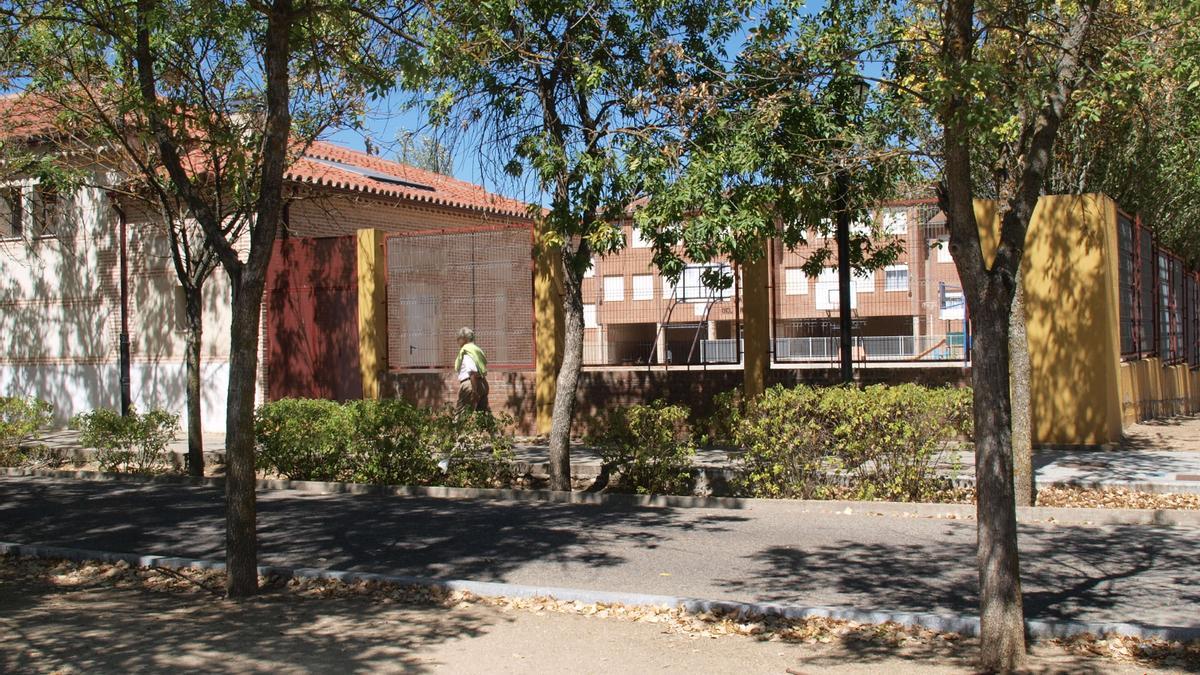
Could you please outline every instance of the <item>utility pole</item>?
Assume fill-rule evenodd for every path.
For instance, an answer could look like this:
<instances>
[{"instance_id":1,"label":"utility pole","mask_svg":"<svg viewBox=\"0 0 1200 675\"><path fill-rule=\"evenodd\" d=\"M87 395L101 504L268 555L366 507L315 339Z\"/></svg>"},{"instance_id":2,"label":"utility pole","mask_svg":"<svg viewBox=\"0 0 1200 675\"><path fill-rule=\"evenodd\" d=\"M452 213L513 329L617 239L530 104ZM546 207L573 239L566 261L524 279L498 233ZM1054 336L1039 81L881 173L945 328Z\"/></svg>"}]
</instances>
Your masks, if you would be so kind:
<instances>
[{"instance_id":1,"label":"utility pole","mask_svg":"<svg viewBox=\"0 0 1200 675\"><path fill-rule=\"evenodd\" d=\"M842 383L847 384L853 382L853 349L851 291L851 271L849 238L850 214L850 179L849 168L843 164L838 170L835 179L836 227L839 291L840 349L840 374ZM846 109L851 106L856 117L864 104L870 85L860 76L855 74L845 78L843 86L839 88L838 104L836 112L843 131L848 125L850 111Z\"/></svg>"},{"instance_id":2,"label":"utility pole","mask_svg":"<svg viewBox=\"0 0 1200 675\"><path fill-rule=\"evenodd\" d=\"M840 350L840 375L842 383L847 384L853 382L851 287L851 271L849 249L849 223L850 217L848 207L849 177L845 169L840 169L835 179L837 211L836 218L836 235L838 270L839 296Z\"/></svg>"}]
</instances>

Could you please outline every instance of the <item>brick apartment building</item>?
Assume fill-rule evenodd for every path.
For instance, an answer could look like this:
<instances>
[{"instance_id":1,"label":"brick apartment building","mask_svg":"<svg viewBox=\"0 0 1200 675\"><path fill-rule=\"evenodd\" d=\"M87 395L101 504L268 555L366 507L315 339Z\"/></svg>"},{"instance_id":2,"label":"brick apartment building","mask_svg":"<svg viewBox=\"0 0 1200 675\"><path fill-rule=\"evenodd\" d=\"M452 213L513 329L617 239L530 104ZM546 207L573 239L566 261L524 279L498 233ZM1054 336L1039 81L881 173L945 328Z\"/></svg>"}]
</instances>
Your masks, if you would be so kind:
<instances>
[{"instance_id":1,"label":"brick apartment building","mask_svg":"<svg viewBox=\"0 0 1200 675\"><path fill-rule=\"evenodd\" d=\"M629 221L623 224L628 246L617 254L597 259L584 284L586 365L703 364L738 363L743 349L740 341L739 302L746 292L740 272L723 263L690 264L674 286L656 271L651 261L652 251ZM892 266L854 276L850 293L857 361L963 361L967 331L963 293L947 247L945 221L932 201L891 202L872 213L872 222L854 225L858 228L871 228L878 238L898 241L904 250ZM826 242L811 242L789 251L776 240L769 249L773 360L778 363L817 363L837 361L839 298L835 255L816 278L807 277L802 267L816 246ZM703 284L705 271L716 266L734 277L734 286L716 292Z\"/></svg>"}]
</instances>

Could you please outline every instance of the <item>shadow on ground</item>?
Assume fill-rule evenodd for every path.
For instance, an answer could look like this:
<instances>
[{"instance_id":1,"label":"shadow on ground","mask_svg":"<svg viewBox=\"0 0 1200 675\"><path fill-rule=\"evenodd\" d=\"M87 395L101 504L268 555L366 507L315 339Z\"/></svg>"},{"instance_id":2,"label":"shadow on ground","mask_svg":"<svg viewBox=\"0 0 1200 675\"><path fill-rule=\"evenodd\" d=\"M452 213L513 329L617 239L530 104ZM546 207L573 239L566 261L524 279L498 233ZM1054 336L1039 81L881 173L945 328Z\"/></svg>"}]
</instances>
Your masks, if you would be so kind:
<instances>
[{"instance_id":1,"label":"shadow on ground","mask_svg":"<svg viewBox=\"0 0 1200 675\"><path fill-rule=\"evenodd\" d=\"M1022 577L1025 614L1030 619L1091 620L1115 607L1159 607L1160 615L1179 619L1168 624L1194 625L1194 608L1200 605L1200 579L1195 576L1194 531L1142 526L1118 526L1103 528L1023 528L1021 535ZM871 599L870 606L898 611L976 613L978 600L974 542L946 542L933 552L928 545L867 544L845 539L835 544L813 548L773 547L754 554L755 572L742 579L729 579L722 582L727 589L756 596L761 601L802 602L807 592L831 586L846 595ZM1117 620L1139 623L1134 616L1123 616Z\"/></svg>"},{"instance_id":2,"label":"shadow on ground","mask_svg":"<svg viewBox=\"0 0 1200 675\"><path fill-rule=\"evenodd\" d=\"M631 540L650 550L659 546L664 531L721 533L744 516L664 508L621 508L558 504L311 494L291 492L259 494L258 513L260 563L503 582L509 572L532 561L599 568L621 565ZM223 494L218 489L147 485L116 486L102 483L23 480L20 485L0 483L0 538L32 545L53 545L96 550L158 554L219 560L224 558Z\"/></svg>"},{"instance_id":3,"label":"shadow on ground","mask_svg":"<svg viewBox=\"0 0 1200 675\"><path fill-rule=\"evenodd\" d=\"M191 594L159 593L130 589L57 588L26 580L0 582L0 670L15 672L371 672L382 671L429 672L438 665L420 655L437 643L479 636L502 617L461 611L449 612L440 608L379 604L354 598L313 601L270 592L242 603Z\"/></svg>"}]
</instances>

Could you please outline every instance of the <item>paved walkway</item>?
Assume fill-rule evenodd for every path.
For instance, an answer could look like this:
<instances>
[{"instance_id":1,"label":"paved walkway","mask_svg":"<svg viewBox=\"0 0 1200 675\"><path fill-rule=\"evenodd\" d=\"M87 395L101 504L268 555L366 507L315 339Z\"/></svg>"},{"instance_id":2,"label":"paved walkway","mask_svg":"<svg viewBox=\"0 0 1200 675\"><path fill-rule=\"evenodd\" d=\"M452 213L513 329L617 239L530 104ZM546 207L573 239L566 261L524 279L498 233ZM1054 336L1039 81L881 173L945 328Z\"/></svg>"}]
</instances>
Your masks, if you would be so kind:
<instances>
[{"instance_id":1,"label":"paved walkway","mask_svg":"<svg viewBox=\"0 0 1200 675\"><path fill-rule=\"evenodd\" d=\"M975 522L894 514L805 512L792 502L755 501L742 510L648 508L262 491L258 503L261 563L295 567L315 567L424 577L726 600L948 614L974 614L976 605ZM1032 619L1135 623L1145 626L1198 626L1200 527L1072 526L1039 521L1021 524L1022 572L1027 614ZM224 552L223 492L215 488L0 477L0 541L219 560Z\"/></svg>"},{"instance_id":2,"label":"paved walkway","mask_svg":"<svg viewBox=\"0 0 1200 675\"><path fill-rule=\"evenodd\" d=\"M93 584L71 587L19 581L5 583L0 570L0 671L30 673L220 672L225 673L446 673L462 674L587 673L865 673L914 674L975 672L976 641L910 640L895 645L872 634L810 644L728 636L717 639L673 631L664 624L550 612L516 611L465 602L452 608L378 602L354 597L314 599L268 591L251 600L234 603L186 593L157 593ZM1034 644L1028 668L1032 673L1135 674L1158 671L1132 665L1068 655L1052 644Z\"/></svg>"}]
</instances>

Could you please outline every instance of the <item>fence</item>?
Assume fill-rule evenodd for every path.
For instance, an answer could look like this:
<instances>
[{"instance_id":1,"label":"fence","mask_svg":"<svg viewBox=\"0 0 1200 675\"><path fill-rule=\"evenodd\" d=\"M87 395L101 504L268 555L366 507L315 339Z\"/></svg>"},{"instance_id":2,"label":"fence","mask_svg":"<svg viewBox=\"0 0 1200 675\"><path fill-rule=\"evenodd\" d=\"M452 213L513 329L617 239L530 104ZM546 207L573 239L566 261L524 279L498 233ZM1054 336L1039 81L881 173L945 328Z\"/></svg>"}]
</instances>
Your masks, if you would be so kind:
<instances>
[{"instance_id":1,"label":"fence","mask_svg":"<svg viewBox=\"0 0 1200 675\"><path fill-rule=\"evenodd\" d=\"M386 241L387 262L388 346L389 365L393 369L446 368L452 365L458 350L457 332L462 326L474 328L477 342L486 350L491 367L533 367L534 353L532 234L529 227L500 227L470 230L447 230L390 235Z\"/></svg>"},{"instance_id":2,"label":"fence","mask_svg":"<svg viewBox=\"0 0 1200 675\"><path fill-rule=\"evenodd\" d=\"M1118 218L1118 260L1119 326L1122 355L1127 361L1157 356L1166 364L1185 364L1200 368L1200 282L1197 271L1186 269L1182 258L1155 242L1153 235L1140 221L1121 213Z\"/></svg>"}]
</instances>

